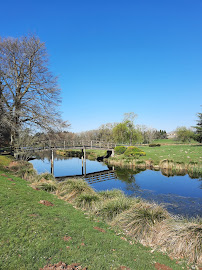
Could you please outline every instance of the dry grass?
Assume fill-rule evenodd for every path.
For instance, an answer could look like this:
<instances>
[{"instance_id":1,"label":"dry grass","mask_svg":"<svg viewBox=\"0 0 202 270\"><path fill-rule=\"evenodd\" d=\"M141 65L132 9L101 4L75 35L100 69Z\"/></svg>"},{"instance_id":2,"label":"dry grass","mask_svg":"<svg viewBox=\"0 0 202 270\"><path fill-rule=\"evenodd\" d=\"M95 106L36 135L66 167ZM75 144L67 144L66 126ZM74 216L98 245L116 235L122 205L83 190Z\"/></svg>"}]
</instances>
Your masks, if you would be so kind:
<instances>
[{"instance_id":1,"label":"dry grass","mask_svg":"<svg viewBox=\"0 0 202 270\"><path fill-rule=\"evenodd\" d=\"M97 210L98 204L99 204L101 200L99 196L95 193L96 194L82 194L77 197L75 201L76 206L81 208L85 210L90 210L92 212L93 210L93 212Z\"/></svg>"},{"instance_id":2,"label":"dry grass","mask_svg":"<svg viewBox=\"0 0 202 270\"><path fill-rule=\"evenodd\" d=\"M143 244L148 245L154 248L157 248L167 253L174 258L179 258L183 259L184 258L188 259L188 263L193 263L202 264L202 225L193 223L174 222L173 220L166 220L157 225L153 229L148 237L141 241Z\"/></svg>"},{"instance_id":3,"label":"dry grass","mask_svg":"<svg viewBox=\"0 0 202 270\"><path fill-rule=\"evenodd\" d=\"M160 206L143 202L141 202L134 205L128 211L124 212L113 221L112 225L117 225L126 230L128 233L130 235L139 241L146 238L150 233L154 225L170 217L167 211Z\"/></svg>"},{"instance_id":4,"label":"dry grass","mask_svg":"<svg viewBox=\"0 0 202 270\"><path fill-rule=\"evenodd\" d=\"M80 179L70 179L66 181L58 184L56 193L61 199L72 202L73 201L80 195L83 194L96 194L95 192L84 180Z\"/></svg>"},{"instance_id":5,"label":"dry grass","mask_svg":"<svg viewBox=\"0 0 202 270\"><path fill-rule=\"evenodd\" d=\"M96 215L109 222L109 221L113 220L116 216L123 212L127 210L134 204L134 200L132 200L124 196L122 196L120 197L106 200L99 208L96 212Z\"/></svg>"},{"instance_id":6,"label":"dry grass","mask_svg":"<svg viewBox=\"0 0 202 270\"><path fill-rule=\"evenodd\" d=\"M102 191L98 192L99 195L103 200L110 199L120 198L124 196L124 194L121 190L115 189L111 190Z\"/></svg>"}]
</instances>

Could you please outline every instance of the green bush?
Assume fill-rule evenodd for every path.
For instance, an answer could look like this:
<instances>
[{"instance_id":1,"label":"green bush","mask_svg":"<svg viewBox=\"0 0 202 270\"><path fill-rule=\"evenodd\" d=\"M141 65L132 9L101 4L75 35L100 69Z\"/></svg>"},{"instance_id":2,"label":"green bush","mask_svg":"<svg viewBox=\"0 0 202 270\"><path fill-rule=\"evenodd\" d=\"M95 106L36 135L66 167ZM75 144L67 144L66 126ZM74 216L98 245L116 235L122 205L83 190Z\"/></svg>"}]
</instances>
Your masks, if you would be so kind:
<instances>
[{"instance_id":1,"label":"green bush","mask_svg":"<svg viewBox=\"0 0 202 270\"><path fill-rule=\"evenodd\" d=\"M127 148L124 146L116 146L114 150L117 155L119 155L123 154L126 150Z\"/></svg>"},{"instance_id":2,"label":"green bush","mask_svg":"<svg viewBox=\"0 0 202 270\"><path fill-rule=\"evenodd\" d=\"M134 146L129 146L131 147L128 147L126 151L124 153L125 156L128 157L134 157L145 156L146 154L145 152Z\"/></svg>"}]
</instances>

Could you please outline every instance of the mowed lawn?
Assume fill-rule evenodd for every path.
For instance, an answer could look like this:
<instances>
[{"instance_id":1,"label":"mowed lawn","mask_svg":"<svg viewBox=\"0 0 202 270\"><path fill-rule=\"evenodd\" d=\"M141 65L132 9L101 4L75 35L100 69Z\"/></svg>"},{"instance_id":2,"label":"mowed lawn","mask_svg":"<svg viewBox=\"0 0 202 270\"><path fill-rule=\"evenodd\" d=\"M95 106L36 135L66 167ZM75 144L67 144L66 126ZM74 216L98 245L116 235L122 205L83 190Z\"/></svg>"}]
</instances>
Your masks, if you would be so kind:
<instances>
[{"instance_id":1,"label":"mowed lawn","mask_svg":"<svg viewBox=\"0 0 202 270\"><path fill-rule=\"evenodd\" d=\"M202 145L161 145L160 147L156 147L142 146L138 147L146 153L146 156L142 157L140 157L140 160L146 160L150 159L154 161L155 164L159 164L160 160L167 159L172 160L175 162L183 162L186 164L190 162L196 162L200 165L202 165Z\"/></svg>"},{"instance_id":2,"label":"mowed lawn","mask_svg":"<svg viewBox=\"0 0 202 270\"><path fill-rule=\"evenodd\" d=\"M124 239L122 234L117 234L105 223L96 221L86 215L80 210L76 209L70 204L57 198L55 195L42 191L32 189L26 181L13 176L6 172L0 171L0 195L1 199L0 220L1 227L0 236L1 241L0 252L0 269L21 269L38 269L49 263L57 263L61 261L68 264L75 263L79 263L84 267L95 270L104 269L108 270L113 269L119 269L120 266L125 266L132 270L151 269L155 269L155 263L164 264L172 269L186 269L185 264L178 263L162 253L154 252L149 248L144 247L139 244L134 244ZM52 202L53 206L47 206L39 203L41 199Z\"/></svg>"}]
</instances>

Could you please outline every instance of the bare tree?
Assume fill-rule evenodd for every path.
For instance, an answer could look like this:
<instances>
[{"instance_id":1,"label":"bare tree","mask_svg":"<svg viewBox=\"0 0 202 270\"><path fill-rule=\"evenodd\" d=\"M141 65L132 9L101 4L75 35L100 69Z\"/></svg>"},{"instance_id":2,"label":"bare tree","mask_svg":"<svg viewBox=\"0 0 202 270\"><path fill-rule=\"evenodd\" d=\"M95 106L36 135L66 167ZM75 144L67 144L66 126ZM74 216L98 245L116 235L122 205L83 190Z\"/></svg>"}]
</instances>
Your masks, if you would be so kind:
<instances>
[{"instance_id":1,"label":"bare tree","mask_svg":"<svg viewBox=\"0 0 202 270\"><path fill-rule=\"evenodd\" d=\"M53 76L48 67L48 59L45 44L40 41L35 35L19 38L0 38L0 65L1 107L0 109L3 110L3 116L0 121L7 124L10 129L11 144L13 144L15 139L19 136L20 130L23 128L37 128L48 129L53 128L64 123L61 119L57 107L60 102L60 90L58 87L57 78Z\"/></svg>"}]
</instances>

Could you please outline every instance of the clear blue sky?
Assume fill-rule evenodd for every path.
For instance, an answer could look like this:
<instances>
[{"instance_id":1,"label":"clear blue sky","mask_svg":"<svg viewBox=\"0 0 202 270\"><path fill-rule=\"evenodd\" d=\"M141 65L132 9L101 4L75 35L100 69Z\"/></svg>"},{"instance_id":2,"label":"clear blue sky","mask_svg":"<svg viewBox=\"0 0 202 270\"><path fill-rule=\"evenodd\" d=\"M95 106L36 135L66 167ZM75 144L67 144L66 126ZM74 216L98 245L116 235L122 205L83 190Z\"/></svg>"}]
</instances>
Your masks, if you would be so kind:
<instances>
[{"instance_id":1,"label":"clear blue sky","mask_svg":"<svg viewBox=\"0 0 202 270\"><path fill-rule=\"evenodd\" d=\"M0 6L0 36L4 37L11 36L18 37L31 32L36 34L46 45L50 57L51 69L55 75L59 75L59 83L62 90L62 96L63 100L61 108L63 118L71 123L71 131L75 132L98 128L101 124L111 122L121 122L124 112L134 112L139 115L135 124L142 124L159 129L164 129L169 132L173 130L178 126L190 126L195 125L196 113L201 112L202 98L202 0L81 0L3 0Z\"/></svg>"}]
</instances>

